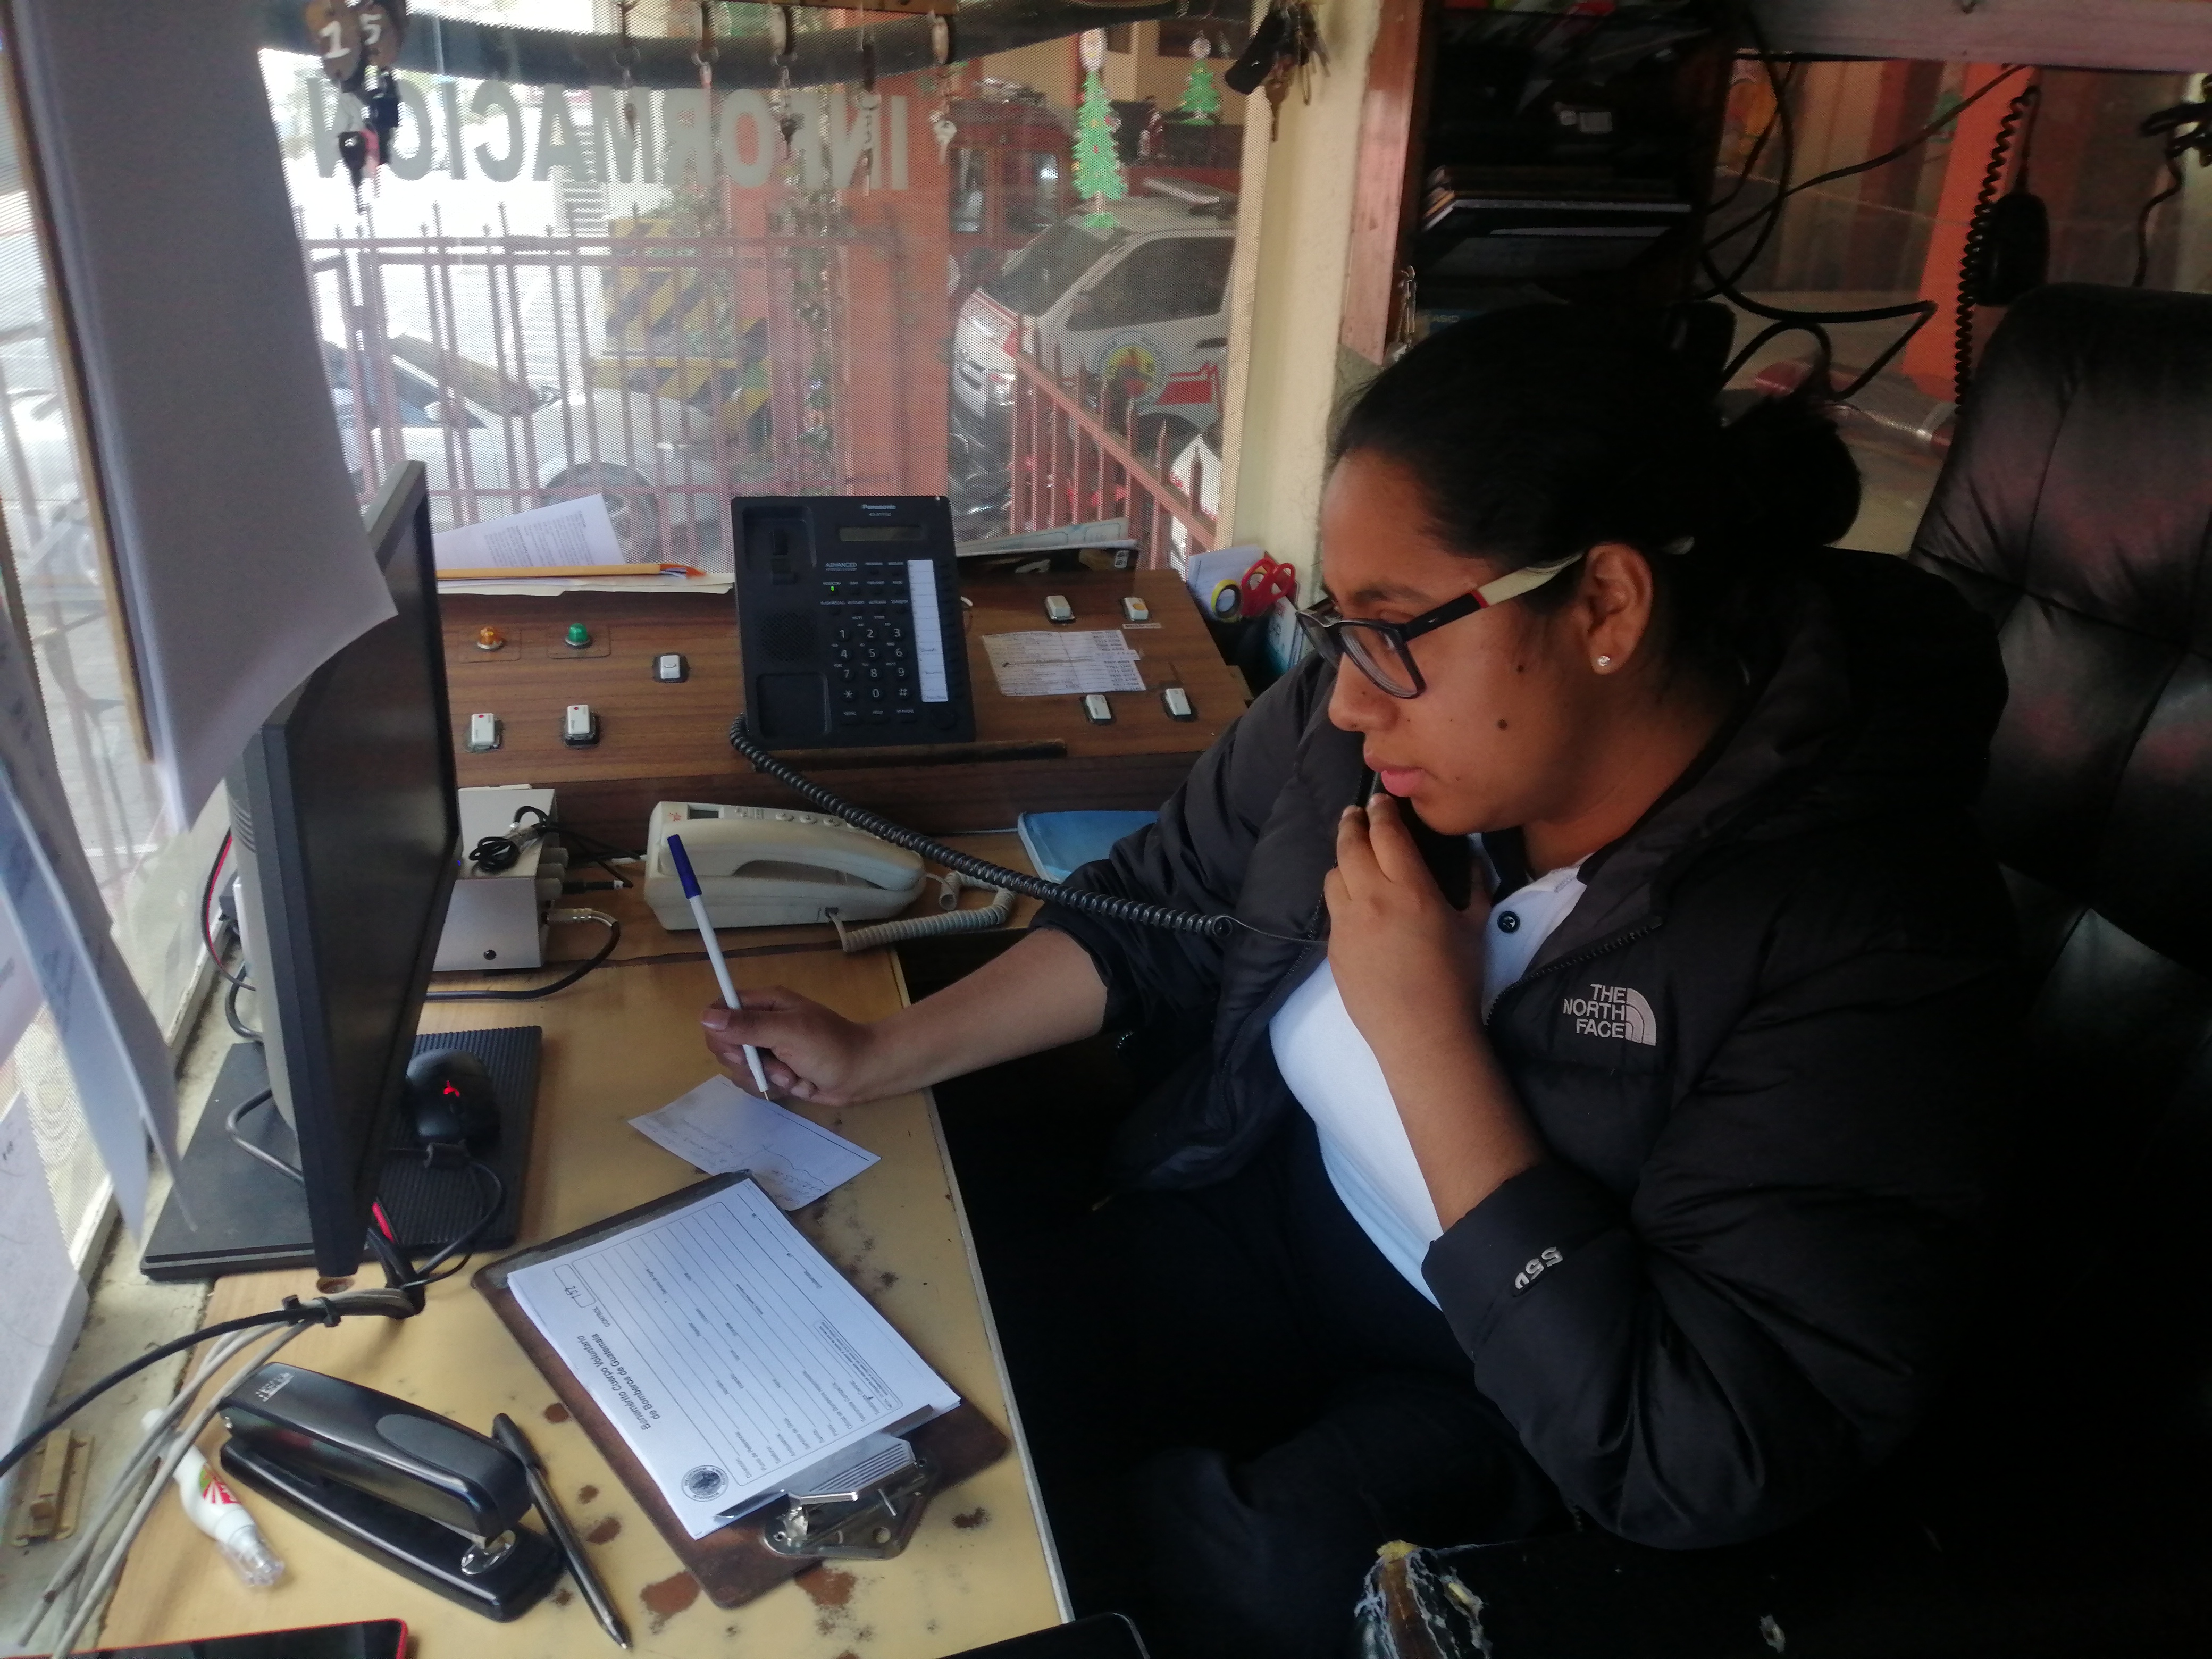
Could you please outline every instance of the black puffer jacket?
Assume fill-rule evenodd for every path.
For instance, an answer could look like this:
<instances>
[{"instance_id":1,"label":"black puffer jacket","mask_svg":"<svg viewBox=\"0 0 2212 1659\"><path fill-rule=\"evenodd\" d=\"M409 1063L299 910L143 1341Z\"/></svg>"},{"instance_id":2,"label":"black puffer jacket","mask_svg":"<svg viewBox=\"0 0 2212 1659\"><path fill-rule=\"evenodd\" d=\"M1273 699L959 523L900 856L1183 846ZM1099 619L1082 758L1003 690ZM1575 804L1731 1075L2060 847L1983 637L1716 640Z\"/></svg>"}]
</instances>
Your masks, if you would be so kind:
<instances>
[{"instance_id":1,"label":"black puffer jacket","mask_svg":"<svg viewBox=\"0 0 2212 1659\"><path fill-rule=\"evenodd\" d=\"M1584 865L1585 896L1491 1013L1489 1034L1552 1158L1503 1186L1432 1245L1424 1271L1488 1395L1568 1499L1610 1530L1652 1545L1698 1547L1759 1535L1823 1504L1893 1452L1929 1405L1976 1284L2015 1000L2012 913L1969 816L2005 685L1989 631L1942 582L1877 555L1805 553L1770 607L1765 669L1716 751L1628 835ZM1319 897L1339 815L1359 786L1360 739L1328 723L1328 670L1310 660L1266 694L1201 761L1154 825L1076 874L1078 885L1237 916L1272 935L1325 933ZM1109 989L1109 1025L1164 1034L1191 1055L1132 1127L1130 1180L1146 1186L1198 1186L1232 1174L1295 1105L1273 1061L1267 1021L1326 948L1241 932L1226 942L1120 926L1056 906L1039 919L1086 946Z\"/></svg>"}]
</instances>

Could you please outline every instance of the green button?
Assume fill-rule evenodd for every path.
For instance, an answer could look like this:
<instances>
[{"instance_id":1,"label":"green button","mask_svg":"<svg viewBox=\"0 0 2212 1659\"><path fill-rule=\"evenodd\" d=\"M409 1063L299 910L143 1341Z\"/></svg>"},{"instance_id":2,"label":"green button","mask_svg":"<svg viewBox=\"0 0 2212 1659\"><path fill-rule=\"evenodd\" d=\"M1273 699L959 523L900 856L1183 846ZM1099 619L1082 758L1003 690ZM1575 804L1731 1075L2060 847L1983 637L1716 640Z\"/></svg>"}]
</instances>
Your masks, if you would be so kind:
<instances>
[{"instance_id":1,"label":"green button","mask_svg":"<svg viewBox=\"0 0 2212 1659\"><path fill-rule=\"evenodd\" d=\"M590 646L592 637L586 626L580 623L573 623L568 626L566 635L566 641L570 647L580 648Z\"/></svg>"}]
</instances>

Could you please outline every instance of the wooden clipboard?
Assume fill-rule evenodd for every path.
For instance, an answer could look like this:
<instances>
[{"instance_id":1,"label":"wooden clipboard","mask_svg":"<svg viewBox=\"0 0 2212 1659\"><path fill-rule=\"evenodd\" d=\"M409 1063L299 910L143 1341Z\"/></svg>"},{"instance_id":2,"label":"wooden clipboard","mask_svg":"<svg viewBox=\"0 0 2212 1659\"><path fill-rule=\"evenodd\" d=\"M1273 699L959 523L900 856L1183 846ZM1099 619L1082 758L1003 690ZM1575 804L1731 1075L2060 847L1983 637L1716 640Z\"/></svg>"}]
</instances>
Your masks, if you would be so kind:
<instances>
[{"instance_id":1,"label":"wooden clipboard","mask_svg":"<svg viewBox=\"0 0 2212 1659\"><path fill-rule=\"evenodd\" d=\"M726 1608L742 1604L820 1563L779 1555L762 1543L760 1518L741 1519L700 1539L693 1539L661 1497L657 1484L512 1293L507 1282L513 1271L565 1255L749 1178L740 1174L710 1177L552 1241L515 1253L477 1270L470 1282L483 1295L681 1562L715 1605ZM906 1436L939 1472L935 1492L956 1484L996 1462L1011 1447L1007 1437L971 1403L965 1402Z\"/></svg>"}]
</instances>

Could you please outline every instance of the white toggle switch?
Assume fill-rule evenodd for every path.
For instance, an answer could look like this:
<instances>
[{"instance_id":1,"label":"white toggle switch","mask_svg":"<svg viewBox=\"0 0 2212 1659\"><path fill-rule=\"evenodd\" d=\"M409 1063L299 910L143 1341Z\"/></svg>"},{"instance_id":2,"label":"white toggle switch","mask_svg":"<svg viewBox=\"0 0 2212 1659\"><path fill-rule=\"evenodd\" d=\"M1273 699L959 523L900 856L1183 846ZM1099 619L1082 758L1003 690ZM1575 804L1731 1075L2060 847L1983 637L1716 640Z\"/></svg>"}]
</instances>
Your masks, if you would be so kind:
<instances>
[{"instance_id":1,"label":"white toggle switch","mask_svg":"<svg viewBox=\"0 0 2212 1659\"><path fill-rule=\"evenodd\" d=\"M562 722L562 741L569 746L587 746L597 744L599 739L599 720L587 702L567 706Z\"/></svg>"},{"instance_id":2,"label":"white toggle switch","mask_svg":"<svg viewBox=\"0 0 2212 1659\"><path fill-rule=\"evenodd\" d=\"M1139 597L1132 595L1122 598L1121 605L1126 622L1132 623L1140 624L1149 621L1149 608L1146 600Z\"/></svg>"},{"instance_id":3,"label":"white toggle switch","mask_svg":"<svg viewBox=\"0 0 2212 1659\"><path fill-rule=\"evenodd\" d=\"M688 665L683 654L676 653L659 653L655 659L655 678L661 683L681 683L688 678Z\"/></svg>"},{"instance_id":4,"label":"white toggle switch","mask_svg":"<svg viewBox=\"0 0 2212 1659\"><path fill-rule=\"evenodd\" d=\"M1044 610L1048 622L1056 624L1065 624L1073 621L1075 614L1070 603L1064 595L1054 594L1045 597Z\"/></svg>"},{"instance_id":5,"label":"white toggle switch","mask_svg":"<svg viewBox=\"0 0 2212 1659\"><path fill-rule=\"evenodd\" d=\"M493 713L479 712L471 714L465 748L471 752L481 753L496 750L502 745L500 722Z\"/></svg>"},{"instance_id":6,"label":"white toggle switch","mask_svg":"<svg viewBox=\"0 0 2212 1659\"><path fill-rule=\"evenodd\" d=\"M1166 712L1171 719L1181 721L1188 721L1194 719L1194 709L1184 688L1178 685L1164 688L1162 694L1163 702Z\"/></svg>"},{"instance_id":7,"label":"white toggle switch","mask_svg":"<svg viewBox=\"0 0 2212 1659\"><path fill-rule=\"evenodd\" d=\"M1115 717L1107 697L1101 694L1087 694L1084 698L1084 707L1086 716L1092 723L1100 724L1112 723Z\"/></svg>"}]
</instances>

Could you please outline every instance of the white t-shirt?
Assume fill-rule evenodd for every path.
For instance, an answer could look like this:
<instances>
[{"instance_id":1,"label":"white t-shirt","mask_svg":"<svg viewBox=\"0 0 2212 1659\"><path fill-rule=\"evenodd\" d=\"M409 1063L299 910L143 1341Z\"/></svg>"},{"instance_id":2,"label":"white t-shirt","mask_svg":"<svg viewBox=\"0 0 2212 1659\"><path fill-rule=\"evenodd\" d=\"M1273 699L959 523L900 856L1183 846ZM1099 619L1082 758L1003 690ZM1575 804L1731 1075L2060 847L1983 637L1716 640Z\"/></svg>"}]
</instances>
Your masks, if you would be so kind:
<instances>
[{"instance_id":1,"label":"white t-shirt","mask_svg":"<svg viewBox=\"0 0 2212 1659\"><path fill-rule=\"evenodd\" d=\"M1436 1211L1377 1060L1347 1012L1326 958L1279 1007L1270 1023L1270 1039L1278 1067L1292 1093L1316 1123L1324 1166L1340 1198L1388 1261L1425 1297L1435 1301L1419 1270L1427 1249L1441 1232ZM1485 960L1483 1012L1486 1019L1499 993L1522 977L1545 940L1571 910L1583 891L1577 865L1554 871L1522 886L1493 907L1484 933Z\"/></svg>"}]
</instances>

